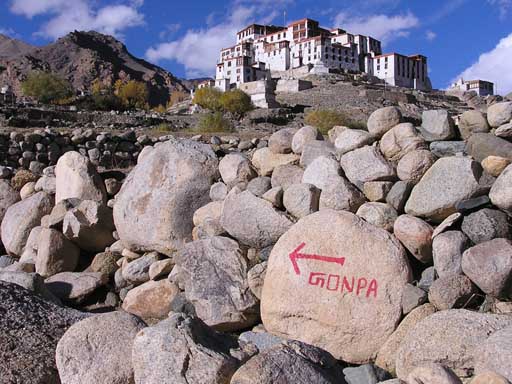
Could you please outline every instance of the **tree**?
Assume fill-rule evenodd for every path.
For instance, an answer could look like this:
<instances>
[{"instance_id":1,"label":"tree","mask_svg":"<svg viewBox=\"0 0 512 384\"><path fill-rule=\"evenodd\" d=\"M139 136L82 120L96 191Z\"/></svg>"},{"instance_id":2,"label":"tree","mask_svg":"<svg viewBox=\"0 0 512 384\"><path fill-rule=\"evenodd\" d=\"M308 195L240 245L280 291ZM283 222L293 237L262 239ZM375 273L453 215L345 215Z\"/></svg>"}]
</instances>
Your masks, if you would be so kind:
<instances>
[{"instance_id":1,"label":"tree","mask_svg":"<svg viewBox=\"0 0 512 384\"><path fill-rule=\"evenodd\" d=\"M170 96L169 102L168 103L168 107L174 106L175 105L181 102L186 100L189 96L188 93L180 91L173 91Z\"/></svg>"},{"instance_id":2,"label":"tree","mask_svg":"<svg viewBox=\"0 0 512 384\"><path fill-rule=\"evenodd\" d=\"M222 108L221 99L222 93L219 89L206 87L204 88L198 89L195 93L193 101L196 104L204 108L208 109L212 111L220 111L224 108Z\"/></svg>"},{"instance_id":3,"label":"tree","mask_svg":"<svg viewBox=\"0 0 512 384\"><path fill-rule=\"evenodd\" d=\"M22 89L25 96L33 97L43 104L56 103L61 100L71 97L73 94L73 90L71 84L66 80L54 74L45 72L33 72L28 75L26 80L22 84Z\"/></svg>"},{"instance_id":4,"label":"tree","mask_svg":"<svg viewBox=\"0 0 512 384\"><path fill-rule=\"evenodd\" d=\"M236 117L239 118L249 111L253 109L251 98L244 92L238 89L234 89L226 92L221 95L220 100L221 105L223 110L232 114Z\"/></svg>"},{"instance_id":5,"label":"tree","mask_svg":"<svg viewBox=\"0 0 512 384\"><path fill-rule=\"evenodd\" d=\"M145 84L142 82L131 80L125 83L120 83L118 79L115 85L116 90L116 94L119 98L125 107L130 109L137 108L144 109L147 107L148 95L148 91Z\"/></svg>"}]
</instances>

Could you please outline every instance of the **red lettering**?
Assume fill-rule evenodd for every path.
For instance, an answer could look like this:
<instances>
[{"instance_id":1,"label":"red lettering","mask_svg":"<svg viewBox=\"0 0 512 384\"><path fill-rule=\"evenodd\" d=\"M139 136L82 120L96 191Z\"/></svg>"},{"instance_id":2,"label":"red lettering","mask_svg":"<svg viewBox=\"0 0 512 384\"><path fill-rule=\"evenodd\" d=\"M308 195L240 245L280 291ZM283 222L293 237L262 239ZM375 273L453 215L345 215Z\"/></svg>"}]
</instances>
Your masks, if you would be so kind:
<instances>
[{"instance_id":1,"label":"red lettering","mask_svg":"<svg viewBox=\"0 0 512 384\"><path fill-rule=\"evenodd\" d=\"M328 290L333 291L337 291L339 286L339 284L340 276L331 274L331 275L328 276L327 287ZM336 283L335 287L333 288L331 285L331 279L335 279Z\"/></svg>"},{"instance_id":2,"label":"red lettering","mask_svg":"<svg viewBox=\"0 0 512 384\"><path fill-rule=\"evenodd\" d=\"M352 276L352 285L349 285L349 283L346 277L343 277L343 281L341 289L342 294L345 288L348 292L352 293L353 291L355 280L354 276L353 278Z\"/></svg>"},{"instance_id":3,"label":"red lettering","mask_svg":"<svg viewBox=\"0 0 512 384\"><path fill-rule=\"evenodd\" d=\"M370 297L370 296L373 292L374 297L377 297L377 281L374 279L372 279L369 286L366 296L366 297Z\"/></svg>"},{"instance_id":4,"label":"red lettering","mask_svg":"<svg viewBox=\"0 0 512 384\"><path fill-rule=\"evenodd\" d=\"M325 275L327 274L315 272L311 272L310 274L308 284L314 286L318 286L318 285L322 288L324 287L325 281Z\"/></svg>"},{"instance_id":5,"label":"red lettering","mask_svg":"<svg viewBox=\"0 0 512 384\"><path fill-rule=\"evenodd\" d=\"M366 278L360 278L358 279L356 295L359 296L361 290L367 287L368 282Z\"/></svg>"}]
</instances>

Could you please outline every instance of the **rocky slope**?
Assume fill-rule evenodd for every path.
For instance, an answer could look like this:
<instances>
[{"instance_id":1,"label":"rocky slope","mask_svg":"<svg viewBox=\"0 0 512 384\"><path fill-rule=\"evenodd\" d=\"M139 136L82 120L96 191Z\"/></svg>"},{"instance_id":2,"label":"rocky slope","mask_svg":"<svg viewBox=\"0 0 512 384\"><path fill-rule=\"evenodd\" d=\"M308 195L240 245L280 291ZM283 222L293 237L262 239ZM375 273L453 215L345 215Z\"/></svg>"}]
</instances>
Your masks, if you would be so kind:
<instances>
[{"instance_id":1,"label":"rocky slope","mask_svg":"<svg viewBox=\"0 0 512 384\"><path fill-rule=\"evenodd\" d=\"M7 84L12 86L15 92L19 93L21 81L32 71L39 70L52 71L68 79L76 90L89 90L93 81L99 79L106 83L113 84L118 78L128 78L145 82L150 92L150 103L154 105L167 103L171 92L185 89L181 82L170 73L159 67L137 58L128 52L124 44L112 37L95 32L81 32L75 31L44 47L28 47L18 42L5 42L5 56L0 55L0 66L5 68L0 74L0 84Z\"/></svg>"},{"instance_id":2,"label":"rocky slope","mask_svg":"<svg viewBox=\"0 0 512 384\"><path fill-rule=\"evenodd\" d=\"M23 54L27 53L33 49L34 47L20 40L15 39L5 35L0 34L0 58L11 58Z\"/></svg>"},{"instance_id":3,"label":"rocky slope","mask_svg":"<svg viewBox=\"0 0 512 384\"><path fill-rule=\"evenodd\" d=\"M379 108L368 117L366 130L336 126L324 136L313 126L286 127L262 139L241 140L235 136L183 139L166 136L150 138L129 133L117 136L78 130L70 136L48 130L3 137L2 153L12 161L17 155L22 168L0 167L0 235L7 254L0 258L0 279L27 288L15 291L11 284L0 284L0 312L9 315L0 327L22 323L29 310L29 332L4 332L7 345L15 346L18 335L42 336L43 355L26 339L11 357L8 347L1 349L0 372L8 372L8 383L25 382L25 376L15 376L21 362L25 371L38 370L38 377L55 377L57 369L61 383L164 383L265 384L279 383L372 384L506 384L512 382L512 230L512 101L490 104L486 114L470 109L455 121L446 109L424 111L418 124L408 123L398 107ZM103 170L96 165L111 154L137 164L129 171ZM89 313L83 320L53 304L40 305L45 300ZM35 302L14 312L17 302ZM53 318L63 319L53 327L47 322ZM50 162L43 154L55 151Z\"/></svg>"}]
</instances>

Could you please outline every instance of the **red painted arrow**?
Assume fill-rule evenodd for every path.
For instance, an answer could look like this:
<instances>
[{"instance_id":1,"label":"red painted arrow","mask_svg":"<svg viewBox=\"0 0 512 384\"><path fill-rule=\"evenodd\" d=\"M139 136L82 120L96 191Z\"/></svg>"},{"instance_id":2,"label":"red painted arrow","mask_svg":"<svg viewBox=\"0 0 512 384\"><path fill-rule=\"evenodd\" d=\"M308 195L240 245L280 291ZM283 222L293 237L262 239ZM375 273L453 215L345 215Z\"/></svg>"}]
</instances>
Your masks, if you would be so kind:
<instances>
[{"instance_id":1,"label":"red painted arrow","mask_svg":"<svg viewBox=\"0 0 512 384\"><path fill-rule=\"evenodd\" d=\"M305 247L306 243L301 243L293 252L289 254L289 256L295 272L298 275L300 275L300 272L297 261L299 259L309 259L322 261L332 263L336 263L343 267L346 258L342 257L336 257L324 256L313 254L298 253Z\"/></svg>"}]
</instances>

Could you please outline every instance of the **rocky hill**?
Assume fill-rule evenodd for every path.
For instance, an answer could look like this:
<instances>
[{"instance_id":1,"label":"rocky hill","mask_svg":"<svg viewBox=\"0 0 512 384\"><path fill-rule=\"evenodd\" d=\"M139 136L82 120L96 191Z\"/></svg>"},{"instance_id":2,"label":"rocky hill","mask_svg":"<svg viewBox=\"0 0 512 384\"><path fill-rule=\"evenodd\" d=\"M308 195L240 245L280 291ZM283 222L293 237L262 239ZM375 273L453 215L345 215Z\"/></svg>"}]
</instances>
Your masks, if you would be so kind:
<instances>
[{"instance_id":1,"label":"rocky hill","mask_svg":"<svg viewBox=\"0 0 512 384\"><path fill-rule=\"evenodd\" d=\"M151 105L165 104L169 99L170 93L176 90L186 90L185 86L169 72L161 68L136 57L129 53L125 45L113 37L95 32L81 32L75 31L46 46L40 47L31 47L19 41L0 39L0 66L5 68L0 73L0 84L7 84L12 86L15 92L20 93L20 84L30 71L41 70L52 71L68 79L77 91L89 91L93 80L99 79L107 83L113 83L118 79L128 78L145 82L149 88Z\"/></svg>"}]
</instances>

